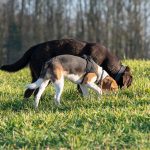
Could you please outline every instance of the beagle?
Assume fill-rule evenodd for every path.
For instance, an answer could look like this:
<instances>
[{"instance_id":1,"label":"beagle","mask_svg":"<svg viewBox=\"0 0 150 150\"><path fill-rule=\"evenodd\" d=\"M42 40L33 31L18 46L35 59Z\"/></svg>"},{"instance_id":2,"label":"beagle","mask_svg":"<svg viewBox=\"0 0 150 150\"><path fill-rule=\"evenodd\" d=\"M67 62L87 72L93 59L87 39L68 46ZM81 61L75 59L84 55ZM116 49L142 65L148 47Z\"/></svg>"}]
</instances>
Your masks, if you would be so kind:
<instances>
[{"instance_id":1,"label":"beagle","mask_svg":"<svg viewBox=\"0 0 150 150\"><path fill-rule=\"evenodd\" d=\"M87 56L83 56L87 58L82 58L77 56L69 55L61 55L54 57L45 63L41 72L39 79L35 82L31 84L30 84L26 87L30 89L35 89L39 88L39 90L35 98L35 108L37 108L39 103L40 98L45 89L49 82L50 81L52 82L55 88L56 93L54 97L55 101L55 102L58 106L60 103L60 98L63 90L64 84L64 78L66 78L75 83L79 85L83 94L83 96L87 96L88 92L87 88L91 88L92 89L100 95L102 94L102 89L107 90L105 89L114 91L118 90L118 86L116 82L113 78L109 76L107 72L104 70L98 65L89 57Z\"/></svg>"}]
</instances>

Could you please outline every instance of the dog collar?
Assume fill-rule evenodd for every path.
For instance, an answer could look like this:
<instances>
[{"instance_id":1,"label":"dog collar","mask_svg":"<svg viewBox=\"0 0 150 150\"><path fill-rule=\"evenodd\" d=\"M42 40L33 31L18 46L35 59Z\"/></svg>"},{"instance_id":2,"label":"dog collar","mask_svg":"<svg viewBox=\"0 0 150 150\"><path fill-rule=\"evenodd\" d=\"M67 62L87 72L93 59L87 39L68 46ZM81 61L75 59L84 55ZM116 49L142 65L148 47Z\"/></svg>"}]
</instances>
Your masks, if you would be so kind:
<instances>
[{"instance_id":1,"label":"dog collar","mask_svg":"<svg viewBox=\"0 0 150 150\"><path fill-rule=\"evenodd\" d=\"M101 76L98 77L96 82L97 84L100 83L100 85L102 81L107 75L108 77L108 73L104 70L102 68L102 71Z\"/></svg>"},{"instance_id":2,"label":"dog collar","mask_svg":"<svg viewBox=\"0 0 150 150\"><path fill-rule=\"evenodd\" d=\"M125 66L121 65L120 69L117 74L115 78L116 81L120 81L118 80L120 79L122 72L123 74L126 68Z\"/></svg>"},{"instance_id":3,"label":"dog collar","mask_svg":"<svg viewBox=\"0 0 150 150\"><path fill-rule=\"evenodd\" d=\"M99 79L98 77L96 83L100 83L101 84L104 72L103 68L102 71L102 73Z\"/></svg>"}]
</instances>

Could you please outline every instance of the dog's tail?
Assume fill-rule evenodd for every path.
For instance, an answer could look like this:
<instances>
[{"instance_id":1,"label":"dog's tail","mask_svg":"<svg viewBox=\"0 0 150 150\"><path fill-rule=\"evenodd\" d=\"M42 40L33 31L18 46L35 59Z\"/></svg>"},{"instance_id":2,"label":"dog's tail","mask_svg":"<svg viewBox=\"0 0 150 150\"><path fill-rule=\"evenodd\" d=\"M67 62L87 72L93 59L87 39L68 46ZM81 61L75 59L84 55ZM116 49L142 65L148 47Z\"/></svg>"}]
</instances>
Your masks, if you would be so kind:
<instances>
[{"instance_id":1,"label":"dog's tail","mask_svg":"<svg viewBox=\"0 0 150 150\"><path fill-rule=\"evenodd\" d=\"M27 86L28 89L37 89L39 87L41 87L39 86L43 83L44 79L43 78L39 78L37 81L28 85Z\"/></svg>"},{"instance_id":2,"label":"dog's tail","mask_svg":"<svg viewBox=\"0 0 150 150\"><path fill-rule=\"evenodd\" d=\"M25 54L16 62L12 64L8 65L4 65L0 67L0 71L1 70L9 72L15 72L20 70L27 66L28 62L29 63L33 50L31 47L26 53L25 51Z\"/></svg>"}]
</instances>

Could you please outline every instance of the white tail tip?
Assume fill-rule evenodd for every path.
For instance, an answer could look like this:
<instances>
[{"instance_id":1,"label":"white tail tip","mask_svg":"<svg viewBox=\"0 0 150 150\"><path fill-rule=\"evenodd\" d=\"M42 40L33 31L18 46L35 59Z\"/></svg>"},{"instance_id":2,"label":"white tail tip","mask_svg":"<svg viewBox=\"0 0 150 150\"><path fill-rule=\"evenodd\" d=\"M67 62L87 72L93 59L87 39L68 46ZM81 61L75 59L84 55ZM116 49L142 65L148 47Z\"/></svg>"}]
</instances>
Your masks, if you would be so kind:
<instances>
[{"instance_id":1,"label":"white tail tip","mask_svg":"<svg viewBox=\"0 0 150 150\"><path fill-rule=\"evenodd\" d=\"M36 88L40 87L41 83L42 85L43 79L39 78L37 81L26 86L26 88L31 89L36 89Z\"/></svg>"}]
</instances>

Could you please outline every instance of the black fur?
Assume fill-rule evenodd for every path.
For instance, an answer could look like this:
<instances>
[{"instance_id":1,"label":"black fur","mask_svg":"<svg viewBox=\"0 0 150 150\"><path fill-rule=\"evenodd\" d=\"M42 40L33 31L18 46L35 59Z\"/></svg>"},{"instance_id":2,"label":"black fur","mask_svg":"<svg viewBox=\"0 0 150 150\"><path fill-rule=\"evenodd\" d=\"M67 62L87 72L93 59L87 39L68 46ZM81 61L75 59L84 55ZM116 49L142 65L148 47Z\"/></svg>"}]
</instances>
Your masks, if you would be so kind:
<instances>
[{"instance_id":1,"label":"black fur","mask_svg":"<svg viewBox=\"0 0 150 150\"><path fill-rule=\"evenodd\" d=\"M22 58L19 59L16 63L9 65L5 65L0 68L2 70L10 72L14 72L24 68L28 63L30 68L32 77L32 82L36 81L38 78L40 74L42 67L45 63L47 61L51 58L55 56L65 54L69 54L79 56L83 56L83 54L90 55L96 63L102 66L104 70L106 70L109 74L111 76L115 79L116 76L122 64L121 63L119 59L111 53L103 46L97 43L90 43L77 40L73 39L64 39L60 40L55 40L42 43L32 47L24 54ZM132 82L132 76L130 72L130 68L128 66L124 73L121 75L119 80L117 81L118 85L122 88L130 86ZM31 90L27 89L24 96L26 97L30 97L33 92L33 90ZM125 81L127 80L128 82Z\"/></svg>"}]
</instances>

